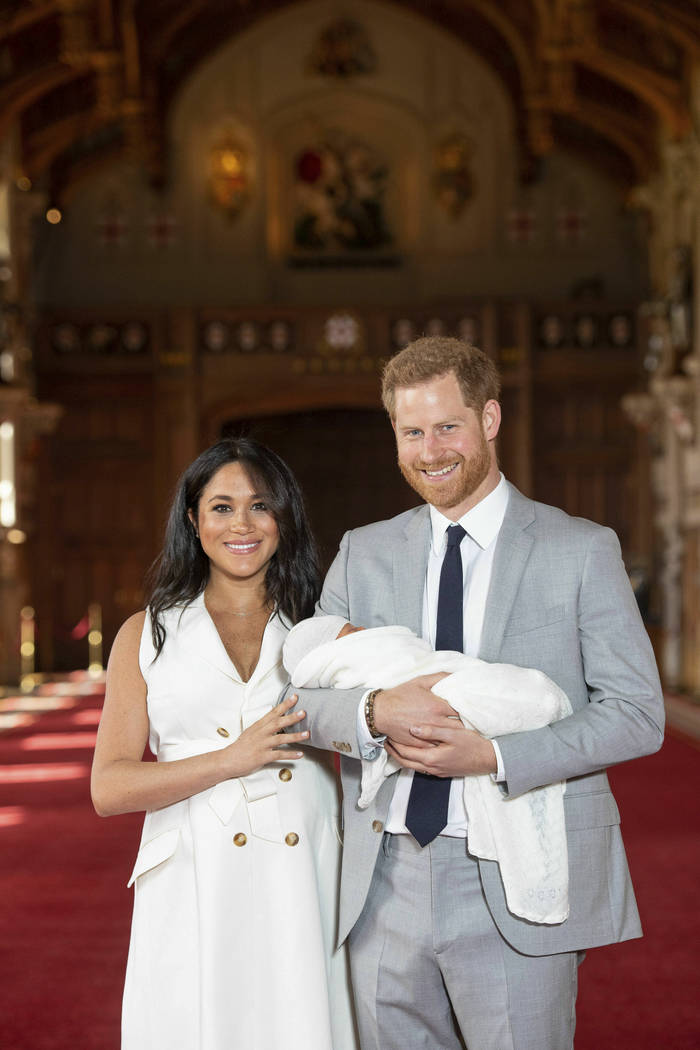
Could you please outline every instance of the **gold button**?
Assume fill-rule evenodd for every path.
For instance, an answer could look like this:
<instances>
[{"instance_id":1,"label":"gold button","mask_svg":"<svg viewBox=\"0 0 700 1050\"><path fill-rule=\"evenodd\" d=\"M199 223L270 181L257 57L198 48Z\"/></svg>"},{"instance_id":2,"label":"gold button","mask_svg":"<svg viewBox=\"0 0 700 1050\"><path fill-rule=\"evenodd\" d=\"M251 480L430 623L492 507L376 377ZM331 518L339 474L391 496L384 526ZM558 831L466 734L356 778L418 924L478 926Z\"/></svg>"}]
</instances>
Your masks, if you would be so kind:
<instances>
[{"instance_id":1,"label":"gold button","mask_svg":"<svg viewBox=\"0 0 700 1050\"><path fill-rule=\"evenodd\" d=\"M286 835L285 840L286 844L290 846L295 846L299 841L299 837L295 832L291 832Z\"/></svg>"},{"instance_id":2,"label":"gold button","mask_svg":"<svg viewBox=\"0 0 700 1050\"><path fill-rule=\"evenodd\" d=\"M230 736L228 730L223 727L219 727L218 729L217 727L217 733L221 736L227 738Z\"/></svg>"},{"instance_id":3,"label":"gold button","mask_svg":"<svg viewBox=\"0 0 700 1050\"><path fill-rule=\"evenodd\" d=\"M291 770L287 768L284 768L279 771L279 779L286 782L292 779L292 774Z\"/></svg>"},{"instance_id":4,"label":"gold button","mask_svg":"<svg viewBox=\"0 0 700 1050\"><path fill-rule=\"evenodd\" d=\"M383 822L376 820L372 824L372 828L375 832L379 833L383 831Z\"/></svg>"},{"instance_id":5,"label":"gold button","mask_svg":"<svg viewBox=\"0 0 700 1050\"><path fill-rule=\"evenodd\" d=\"M245 845L247 841L247 836L243 833L238 833L234 836L233 841L235 845L240 847Z\"/></svg>"}]
</instances>

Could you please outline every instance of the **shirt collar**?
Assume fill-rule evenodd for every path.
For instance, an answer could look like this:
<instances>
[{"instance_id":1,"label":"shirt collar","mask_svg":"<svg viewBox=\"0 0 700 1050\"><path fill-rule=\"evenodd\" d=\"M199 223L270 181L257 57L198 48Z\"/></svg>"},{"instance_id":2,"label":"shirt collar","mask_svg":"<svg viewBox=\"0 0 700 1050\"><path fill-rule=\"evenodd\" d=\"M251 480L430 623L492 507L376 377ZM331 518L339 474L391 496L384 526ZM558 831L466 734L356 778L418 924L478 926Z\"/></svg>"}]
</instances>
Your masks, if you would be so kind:
<instances>
[{"instance_id":1,"label":"shirt collar","mask_svg":"<svg viewBox=\"0 0 700 1050\"><path fill-rule=\"evenodd\" d=\"M501 472L499 484L474 507L467 512L456 522L449 519L433 506L429 505L432 535L431 542L433 553L439 556L443 553L446 540L446 530L450 525L458 523L468 532L482 550L487 548L499 533L505 514L509 498L509 493L504 475Z\"/></svg>"}]
</instances>

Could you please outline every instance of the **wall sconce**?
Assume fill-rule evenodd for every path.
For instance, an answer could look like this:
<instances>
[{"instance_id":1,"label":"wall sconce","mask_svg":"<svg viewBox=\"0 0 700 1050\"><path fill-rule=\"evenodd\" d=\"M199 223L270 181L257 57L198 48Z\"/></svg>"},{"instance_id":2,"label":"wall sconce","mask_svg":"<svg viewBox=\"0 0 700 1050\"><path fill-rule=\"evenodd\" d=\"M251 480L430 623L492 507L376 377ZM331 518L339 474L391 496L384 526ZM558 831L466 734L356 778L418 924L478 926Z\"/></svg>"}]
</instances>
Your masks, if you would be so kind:
<instances>
[{"instance_id":1,"label":"wall sconce","mask_svg":"<svg viewBox=\"0 0 700 1050\"><path fill-rule=\"evenodd\" d=\"M475 191L475 183L471 171L471 164L473 149L470 141L463 136L457 134L448 137L438 144L435 150L433 185L436 201L452 219L458 219L473 196Z\"/></svg>"},{"instance_id":2,"label":"wall sconce","mask_svg":"<svg viewBox=\"0 0 700 1050\"><path fill-rule=\"evenodd\" d=\"M231 137L226 137L215 144L209 151L209 166L208 181L209 193L213 203L231 218L236 217L247 202L251 189L250 159L246 150Z\"/></svg>"}]
</instances>

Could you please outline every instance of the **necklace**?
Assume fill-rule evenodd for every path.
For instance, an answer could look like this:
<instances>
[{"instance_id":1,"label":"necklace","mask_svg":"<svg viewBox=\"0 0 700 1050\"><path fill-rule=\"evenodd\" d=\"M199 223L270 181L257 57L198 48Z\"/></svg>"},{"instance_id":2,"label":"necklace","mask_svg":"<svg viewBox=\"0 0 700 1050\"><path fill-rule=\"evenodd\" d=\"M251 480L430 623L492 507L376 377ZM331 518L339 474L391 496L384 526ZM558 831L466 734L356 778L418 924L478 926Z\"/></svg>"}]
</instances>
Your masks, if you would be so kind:
<instances>
[{"instance_id":1,"label":"necklace","mask_svg":"<svg viewBox=\"0 0 700 1050\"><path fill-rule=\"evenodd\" d=\"M238 617L247 617L263 611L268 611L269 607L267 603L255 609L243 611L227 610L225 611L229 614Z\"/></svg>"},{"instance_id":2,"label":"necklace","mask_svg":"<svg viewBox=\"0 0 700 1050\"><path fill-rule=\"evenodd\" d=\"M214 608L209 607L206 596L204 596L204 605L210 615L224 617L228 616L241 617L248 617L262 613L264 611L269 612L272 607L272 603L267 599L258 607L237 610L229 608L227 604L223 604L215 603Z\"/></svg>"}]
</instances>

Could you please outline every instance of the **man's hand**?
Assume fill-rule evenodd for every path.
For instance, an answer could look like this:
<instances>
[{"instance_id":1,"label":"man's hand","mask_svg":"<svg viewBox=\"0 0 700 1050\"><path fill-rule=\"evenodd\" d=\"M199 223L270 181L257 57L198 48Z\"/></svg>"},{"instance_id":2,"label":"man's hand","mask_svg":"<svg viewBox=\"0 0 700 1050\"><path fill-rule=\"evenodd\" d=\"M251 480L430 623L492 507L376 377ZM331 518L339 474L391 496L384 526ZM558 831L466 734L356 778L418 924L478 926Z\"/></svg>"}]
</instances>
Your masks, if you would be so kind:
<instances>
[{"instance_id":1,"label":"man's hand","mask_svg":"<svg viewBox=\"0 0 700 1050\"><path fill-rule=\"evenodd\" d=\"M385 744L386 751L399 762L401 766L440 777L449 777L497 773L497 762L494 749L490 741L474 731L466 729L458 719L451 718L448 725L441 724L425 724L411 726L410 732L414 739L413 744L406 744L388 739Z\"/></svg>"},{"instance_id":2,"label":"man's hand","mask_svg":"<svg viewBox=\"0 0 700 1050\"><path fill-rule=\"evenodd\" d=\"M433 747L429 740L424 743L411 734L410 727L424 724L439 727L451 725L450 718L456 714L452 707L445 701L431 692L431 687L447 675L443 673L416 677L395 688L382 690L376 697L374 704L374 723L377 731L387 736L395 744L400 744L416 747Z\"/></svg>"}]
</instances>

